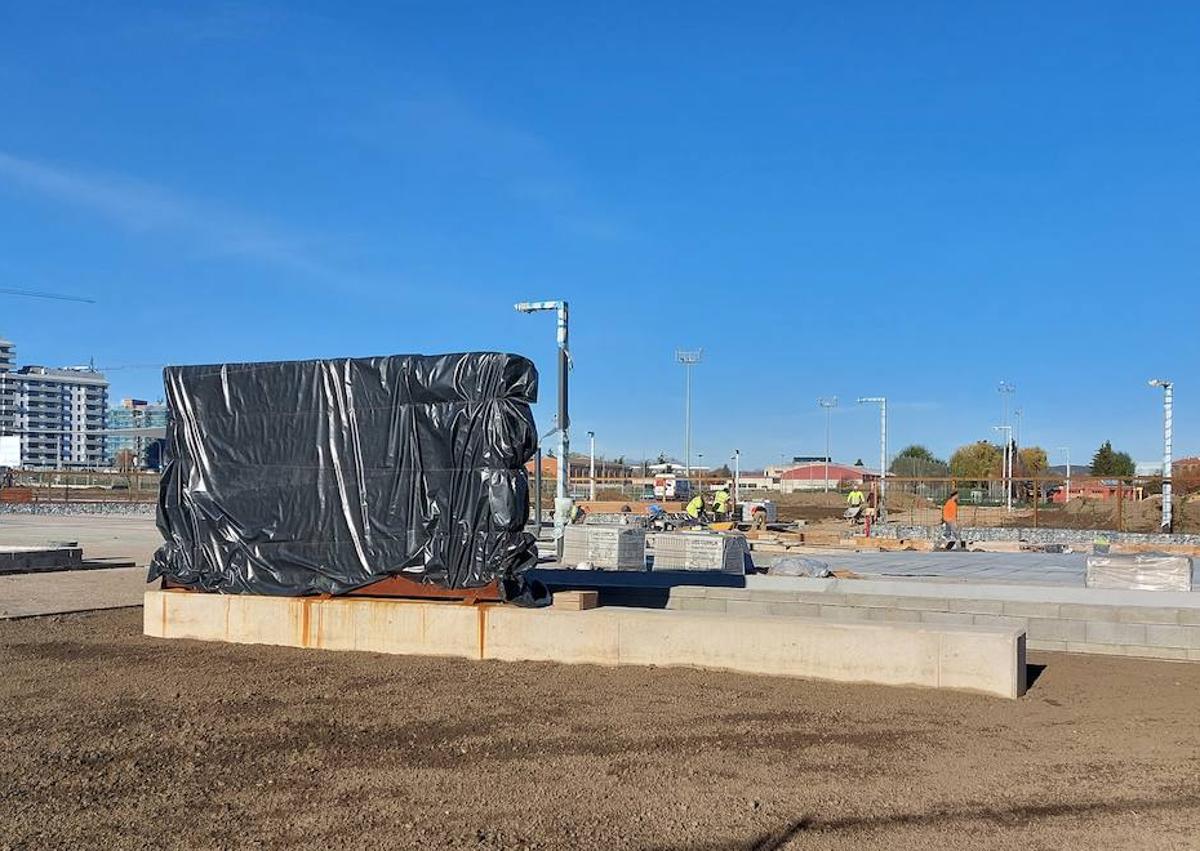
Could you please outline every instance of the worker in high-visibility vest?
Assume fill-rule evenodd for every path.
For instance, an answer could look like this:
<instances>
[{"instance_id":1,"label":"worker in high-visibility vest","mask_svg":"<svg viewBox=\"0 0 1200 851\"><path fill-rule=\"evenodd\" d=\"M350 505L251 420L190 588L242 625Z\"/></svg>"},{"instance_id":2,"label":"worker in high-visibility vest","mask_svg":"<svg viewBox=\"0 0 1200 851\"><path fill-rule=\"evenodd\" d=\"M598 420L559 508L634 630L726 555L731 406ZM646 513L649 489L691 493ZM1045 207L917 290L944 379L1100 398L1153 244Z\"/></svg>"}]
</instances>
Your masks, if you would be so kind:
<instances>
[{"instance_id":1,"label":"worker in high-visibility vest","mask_svg":"<svg viewBox=\"0 0 1200 851\"><path fill-rule=\"evenodd\" d=\"M689 518L698 522L704 521L706 513L706 505L703 493L698 493L689 502L685 508L685 512Z\"/></svg>"},{"instance_id":2,"label":"worker in high-visibility vest","mask_svg":"<svg viewBox=\"0 0 1200 851\"><path fill-rule=\"evenodd\" d=\"M715 492L713 508L715 517L719 521L727 520L728 518L731 506L731 496L727 486L723 485Z\"/></svg>"},{"instance_id":3,"label":"worker in high-visibility vest","mask_svg":"<svg viewBox=\"0 0 1200 851\"><path fill-rule=\"evenodd\" d=\"M852 528L857 525L862 515L866 499L859 486L855 485L847 496L847 510L844 515L849 521Z\"/></svg>"}]
</instances>

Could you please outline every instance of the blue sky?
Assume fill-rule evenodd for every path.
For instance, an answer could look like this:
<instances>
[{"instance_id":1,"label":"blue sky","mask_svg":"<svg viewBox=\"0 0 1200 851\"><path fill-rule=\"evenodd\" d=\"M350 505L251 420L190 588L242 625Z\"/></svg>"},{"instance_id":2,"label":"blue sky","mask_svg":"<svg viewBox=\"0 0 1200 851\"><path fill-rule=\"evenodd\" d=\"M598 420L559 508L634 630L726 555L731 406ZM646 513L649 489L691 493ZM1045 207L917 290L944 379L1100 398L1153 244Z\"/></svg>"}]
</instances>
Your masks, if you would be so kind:
<instances>
[{"instance_id":1,"label":"blue sky","mask_svg":"<svg viewBox=\"0 0 1200 851\"><path fill-rule=\"evenodd\" d=\"M1197 316L1200 300L1200 7L1193 3L960 4L956 3L353 4L8 2L0 6L0 286L83 294L98 303L74 305L0 296L0 335L16 340L21 361L109 366L114 395L160 396L156 364L497 348L531 355L543 371L543 399L554 397L552 320L513 313L514 300L566 297L572 303L574 431L596 430L601 452L638 456L682 452L683 373L671 358L675 347L705 347L695 386L694 449L714 461L740 446L749 465L823 450L825 425L816 397L836 394L835 456L877 458L877 411L852 404L857 395L888 395L893 449L917 440L941 453L991 434L1002 413L998 381L1015 383L1025 443L1070 447L1080 462L1105 438L1144 461L1160 455L1160 396L1145 380L1160 373L1177 381L1177 453L1200 453Z\"/></svg>"}]
</instances>

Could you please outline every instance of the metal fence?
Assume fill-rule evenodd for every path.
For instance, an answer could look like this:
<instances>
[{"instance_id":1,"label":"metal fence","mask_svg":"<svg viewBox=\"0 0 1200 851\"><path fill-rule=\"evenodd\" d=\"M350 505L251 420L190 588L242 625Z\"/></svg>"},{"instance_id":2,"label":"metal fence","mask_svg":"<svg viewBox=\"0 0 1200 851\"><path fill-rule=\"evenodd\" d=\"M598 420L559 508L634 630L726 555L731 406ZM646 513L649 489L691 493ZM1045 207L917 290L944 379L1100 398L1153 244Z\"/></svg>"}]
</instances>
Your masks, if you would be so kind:
<instances>
[{"instance_id":1,"label":"metal fence","mask_svg":"<svg viewBox=\"0 0 1200 851\"><path fill-rule=\"evenodd\" d=\"M10 482L7 476L0 480L0 501L17 502L62 503L78 502L101 503L154 503L157 499L160 478L158 473L145 471L125 473L90 471L30 471L12 470Z\"/></svg>"},{"instance_id":2,"label":"metal fence","mask_svg":"<svg viewBox=\"0 0 1200 851\"><path fill-rule=\"evenodd\" d=\"M1068 479L1064 477L1041 476L1028 478L967 480L948 478L888 478L886 502L889 520L910 525L934 525L940 522L942 506L953 489L959 492L958 522L963 526L1086 529L1143 532L1160 531L1162 518L1161 479L1150 477L1092 477ZM1194 505L1186 489L1180 489L1174 496L1175 531L1191 531L1200 519L1200 503Z\"/></svg>"},{"instance_id":3,"label":"metal fence","mask_svg":"<svg viewBox=\"0 0 1200 851\"><path fill-rule=\"evenodd\" d=\"M1162 480L1157 477L1086 477L1044 476L1006 479L997 477L969 480L946 477L888 477L884 502L888 521L904 524L934 526L941 522L942 508L952 490L959 491L958 524L970 527L1017 527L1109 530L1135 532L1157 532L1162 528ZM778 484L756 487L740 482L740 501L771 499L780 507L780 516L812 523L840 518L853 482L840 482L825 491L823 482L788 485L792 490L781 491ZM628 503L671 500L647 477L595 480L596 501ZM1175 478L1173 501L1173 531L1200 533L1200 481ZM702 490L708 493L730 482L730 478L692 478L688 495ZM570 493L576 500L587 500L592 492L592 481L584 476L570 480ZM543 480L543 506L553 505L554 480ZM871 498L875 483L858 486Z\"/></svg>"},{"instance_id":4,"label":"metal fence","mask_svg":"<svg viewBox=\"0 0 1200 851\"><path fill-rule=\"evenodd\" d=\"M884 504L888 520L899 524L933 526L940 524L943 504L952 490L959 490L959 525L967 527L1033 527L1149 532L1160 531L1162 516L1161 479L1154 477L1077 477L1047 476L1006 480L998 477L970 480L949 478L888 476ZM153 472L12 471L12 487L0 479L0 501L20 502L154 503L158 496L160 474ZM852 483L843 482L825 492L823 487L800 487L789 492L742 482L740 501L771 499L779 506L781 519L802 519L811 524L840 518ZM663 493L664 482L651 477L597 478L594 484L596 501L627 504L634 508L647 502L686 502L695 492L711 493L731 480L726 477L692 477L683 493ZM1174 478L1173 532L1200 533L1200 480ZM577 500L589 500L593 489L591 479L580 476L569 481L569 493ZM553 506L555 481L548 477L542 480L542 506L549 511ZM536 502L531 476L531 503ZM862 487L870 495L873 483Z\"/></svg>"}]
</instances>

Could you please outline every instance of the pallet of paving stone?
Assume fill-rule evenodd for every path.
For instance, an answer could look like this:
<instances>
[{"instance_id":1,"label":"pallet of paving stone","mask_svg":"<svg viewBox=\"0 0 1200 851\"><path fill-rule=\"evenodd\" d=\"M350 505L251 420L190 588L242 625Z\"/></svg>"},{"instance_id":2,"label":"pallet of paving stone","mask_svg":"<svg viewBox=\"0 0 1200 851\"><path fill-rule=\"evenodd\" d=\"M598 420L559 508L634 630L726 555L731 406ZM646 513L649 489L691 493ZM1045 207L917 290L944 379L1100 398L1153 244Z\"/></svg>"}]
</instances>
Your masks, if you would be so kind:
<instances>
[{"instance_id":1,"label":"pallet of paving stone","mask_svg":"<svg viewBox=\"0 0 1200 851\"><path fill-rule=\"evenodd\" d=\"M635 570L640 571L645 569L646 540L646 530L640 526L595 525L567 526L565 531L562 563L566 565L589 564L596 568L614 570Z\"/></svg>"},{"instance_id":2,"label":"pallet of paving stone","mask_svg":"<svg viewBox=\"0 0 1200 851\"><path fill-rule=\"evenodd\" d=\"M1193 570L1192 559L1187 556L1139 554L1124 555L1111 554L1089 556L1086 561L1086 587L1091 588L1119 590L1170 591L1191 591L1193 586Z\"/></svg>"},{"instance_id":3,"label":"pallet of paving stone","mask_svg":"<svg viewBox=\"0 0 1200 851\"><path fill-rule=\"evenodd\" d=\"M688 532L669 532L655 535L653 569L657 571L668 570L718 571L727 573L744 574L746 558L750 550L744 536L735 534L712 534Z\"/></svg>"}]
</instances>

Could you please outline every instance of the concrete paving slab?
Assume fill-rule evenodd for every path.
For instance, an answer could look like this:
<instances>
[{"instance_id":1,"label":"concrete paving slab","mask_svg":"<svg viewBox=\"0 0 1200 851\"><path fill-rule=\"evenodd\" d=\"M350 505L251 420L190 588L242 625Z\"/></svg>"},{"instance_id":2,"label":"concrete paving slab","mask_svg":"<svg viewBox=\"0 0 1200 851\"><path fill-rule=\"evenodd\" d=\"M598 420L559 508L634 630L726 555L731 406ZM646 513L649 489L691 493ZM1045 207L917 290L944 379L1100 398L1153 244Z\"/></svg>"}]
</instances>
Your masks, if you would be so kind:
<instances>
[{"instance_id":1,"label":"concrete paving slab","mask_svg":"<svg viewBox=\"0 0 1200 851\"><path fill-rule=\"evenodd\" d=\"M1060 614L1067 604L1078 610L1081 606L1103 607L1120 606L1171 608L1179 609L1179 623L1193 623L1192 617L1200 618L1200 592L1117 591L1113 590L1000 583L966 583L950 581L940 582L912 579L892 579L874 578L852 579L793 577L779 577L764 575L745 576L745 586L752 591L771 589L809 595L824 593L888 595L899 597L951 598L979 600L1024 601L1035 603L1060 604ZM1107 609L1113 620L1117 620L1117 612ZM1081 619L1089 616L1082 612Z\"/></svg>"},{"instance_id":2,"label":"concrete paving slab","mask_svg":"<svg viewBox=\"0 0 1200 851\"><path fill-rule=\"evenodd\" d=\"M853 552L827 551L813 556L829 565L832 570L849 570L863 576L950 579L1059 586L1083 587L1086 571L1086 554L1002 553L959 551L925 552ZM771 554L754 554L755 565L761 568L769 565L782 556Z\"/></svg>"},{"instance_id":3,"label":"concrete paving slab","mask_svg":"<svg viewBox=\"0 0 1200 851\"><path fill-rule=\"evenodd\" d=\"M109 515L31 515L0 513L0 546L44 546L57 541L75 541L83 550L83 557L89 559L118 558L132 559L138 566L148 565L153 552L163 542L152 517Z\"/></svg>"},{"instance_id":4,"label":"concrete paving slab","mask_svg":"<svg viewBox=\"0 0 1200 851\"><path fill-rule=\"evenodd\" d=\"M138 567L0 576L0 619L64 613L97 609L129 607L141 605L146 586L146 569Z\"/></svg>"}]
</instances>

